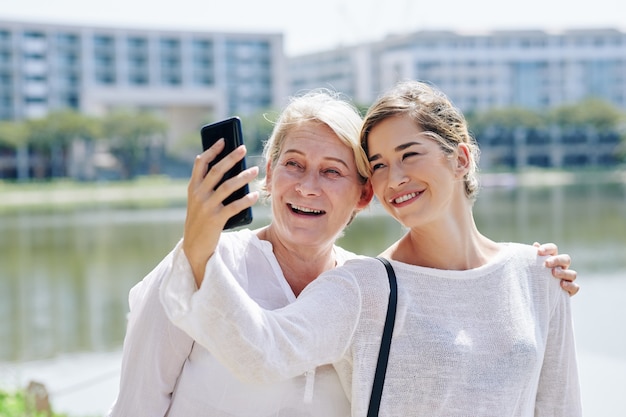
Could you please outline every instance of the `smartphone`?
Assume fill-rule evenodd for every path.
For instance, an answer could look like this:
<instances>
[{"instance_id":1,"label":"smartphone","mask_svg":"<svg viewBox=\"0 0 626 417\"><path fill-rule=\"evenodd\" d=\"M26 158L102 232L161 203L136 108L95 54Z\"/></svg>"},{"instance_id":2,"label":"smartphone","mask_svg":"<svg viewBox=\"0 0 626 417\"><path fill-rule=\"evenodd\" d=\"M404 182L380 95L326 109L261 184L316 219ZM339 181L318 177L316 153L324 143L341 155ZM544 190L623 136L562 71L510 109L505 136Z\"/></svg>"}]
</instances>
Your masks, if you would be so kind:
<instances>
[{"instance_id":1,"label":"smartphone","mask_svg":"<svg viewBox=\"0 0 626 417\"><path fill-rule=\"evenodd\" d=\"M221 138L224 138L225 146L222 152L208 165L208 171L218 162L239 146L243 144L243 138L241 126L241 120L237 117L230 117L230 118L206 125L201 128L201 136L203 149L206 150ZM249 207L230 218L225 225L223 229L230 229L246 225L252 223L252 209ZM216 187L225 181L237 175L241 172L246 169L246 162L245 157L224 174ZM235 191L223 201L225 205L243 197L250 192L247 184Z\"/></svg>"}]
</instances>

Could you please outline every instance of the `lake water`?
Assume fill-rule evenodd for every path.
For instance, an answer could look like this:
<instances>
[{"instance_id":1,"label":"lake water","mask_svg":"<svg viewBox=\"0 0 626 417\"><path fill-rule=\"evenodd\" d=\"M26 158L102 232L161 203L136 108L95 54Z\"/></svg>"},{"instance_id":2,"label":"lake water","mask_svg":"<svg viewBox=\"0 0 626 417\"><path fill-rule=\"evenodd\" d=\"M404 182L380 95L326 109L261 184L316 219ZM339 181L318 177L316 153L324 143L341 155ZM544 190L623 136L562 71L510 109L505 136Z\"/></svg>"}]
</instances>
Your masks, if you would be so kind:
<instances>
[{"instance_id":1,"label":"lake water","mask_svg":"<svg viewBox=\"0 0 626 417\"><path fill-rule=\"evenodd\" d=\"M155 266L181 237L185 208L149 209L119 209L102 208L72 212L3 214L0 218L0 364L0 387L24 386L31 378L44 382L50 391L54 409L76 416L101 416L115 398L120 365L120 351L124 336L128 290ZM582 290L573 300L585 416L622 417L626 415L626 403L621 399L626 392L626 274L626 186L621 182L610 183L542 187L488 188L482 190L475 208L476 221L484 234L496 240L557 242L561 251L571 254ZM374 206L358 216L341 241L342 246L361 253L375 255L403 233L403 229ZM255 207L255 226L265 225L267 208Z\"/></svg>"}]
</instances>

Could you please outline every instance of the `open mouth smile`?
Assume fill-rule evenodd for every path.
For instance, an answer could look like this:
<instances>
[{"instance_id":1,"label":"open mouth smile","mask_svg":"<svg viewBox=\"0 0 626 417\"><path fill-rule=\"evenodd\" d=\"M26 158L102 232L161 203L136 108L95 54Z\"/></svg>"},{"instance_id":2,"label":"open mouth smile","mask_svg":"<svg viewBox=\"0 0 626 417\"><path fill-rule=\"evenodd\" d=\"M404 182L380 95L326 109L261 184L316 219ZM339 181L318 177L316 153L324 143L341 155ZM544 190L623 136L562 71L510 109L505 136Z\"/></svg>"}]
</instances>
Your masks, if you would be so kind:
<instances>
[{"instance_id":1,"label":"open mouth smile","mask_svg":"<svg viewBox=\"0 0 626 417\"><path fill-rule=\"evenodd\" d=\"M289 204L290 207L293 212L299 214L314 216L322 215L326 213L324 210L313 209L311 208Z\"/></svg>"},{"instance_id":2,"label":"open mouth smile","mask_svg":"<svg viewBox=\"0 0 626 417\"><path fill-rule=\"evenodd\" d=\"M391 202L390 203L398 205L415 198L422 193L416 192L412 192L389 200Z\"/></svg>"}]
</instances>

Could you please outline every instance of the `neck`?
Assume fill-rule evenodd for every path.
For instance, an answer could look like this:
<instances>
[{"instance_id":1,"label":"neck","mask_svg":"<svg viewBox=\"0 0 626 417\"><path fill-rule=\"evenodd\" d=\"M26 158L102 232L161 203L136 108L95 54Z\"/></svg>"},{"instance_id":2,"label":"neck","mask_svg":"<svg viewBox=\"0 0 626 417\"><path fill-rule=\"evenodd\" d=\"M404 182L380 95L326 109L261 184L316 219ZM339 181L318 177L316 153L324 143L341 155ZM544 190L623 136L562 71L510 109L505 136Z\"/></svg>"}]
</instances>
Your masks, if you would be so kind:
<instances>
[{"instance_id":1,"label":"neck","mask_svg":"<svg viewBox=\"0 0 626 417\"><path fill-rule=\"evenodd\" d=\"M446 270L465 270L477 268L489 262L499 252L499 245L480 233L477 229L471 211L469 216L452 217L435 223L411 228L409 232L387 250L383 255L402 262L414 265Z\"/></svg>"},{"instance_id":2,"label":"neck","mask_svg":"<svg viewBox=\"0 0 626 417\"><path fill-rule=\"evenodd\" d=\"M335 267L336 265L335 253L332 244L323 247L317 246L303 246L281 238L270 225L270 226L260 230L258 234L259 239L269 241L272 245L274 254L285 277L295 295L298 296L302 290L322 273Z\"/></svg>"}]
</instances>

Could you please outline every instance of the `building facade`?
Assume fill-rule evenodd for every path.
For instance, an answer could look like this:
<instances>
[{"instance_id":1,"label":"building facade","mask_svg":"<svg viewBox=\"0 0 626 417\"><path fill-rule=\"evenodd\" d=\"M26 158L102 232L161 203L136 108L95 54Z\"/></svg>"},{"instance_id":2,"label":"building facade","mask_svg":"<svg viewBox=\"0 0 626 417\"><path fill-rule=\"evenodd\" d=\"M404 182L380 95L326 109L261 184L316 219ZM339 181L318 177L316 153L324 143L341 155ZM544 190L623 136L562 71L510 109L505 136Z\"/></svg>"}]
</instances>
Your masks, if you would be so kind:
<instances>
[{"instance_id":1,"label":"building facade","mask_svg":"<svg viewBox=\"0 0 626 417\"><path fill-rule=\"evenodd\" d=\"M162 115L171 125L170 137L175 138L196 128L199 120L209 118L218 119L233 115L247 115L259 109L281 105L287 93L282 34L167 31L123 28L92 27L0 21L0 120L17 120L40 117L53 110L70 108L90 114L101 115L112 109L123 107L154 110Z\"/></svg>"},{"instance_id":2,"label":"building facade","mask_svg":"<svg viewBox=\"0 0 626 417\"><path fill-rule=\"evenodd\" d=\"M87 114L102 115L116 108L148 109L159 113L169 124L168 144L198 129L200 121L254 113L262 109L282 107L289 95L324 86L341 92L358 104L367 106L383 91L402 79L417 79L430 82L439 87L465 112L515 106L541 110L576 102L588 97L599 97L626 111L626 33L613 29L594 29L553 32L535 30L468 33L445 31L422 31L366 43L288 58L284 56L283 35L279 33L234 33L81 26L7 21L0 21L0 120L19 120L41 117L54 110L71 108ZM504 165L522 167L526 165L563 166L574 160L579 165L611 160L619 138L606 139L597 132L580 139L580 135L556 135L551 131L525 137L516 133L506 140L500 135L482 143L483 155L498 155L484 160L486 166ZM577 147L568 146L569 137L576 137Z\"/></svg>"},{"instance_id":3,"label":"building facade","mask_svg":"<svg viewBox=\"0 0 626 417\"><path fill-rule=\"evenodd\" d=\"M480 33L462 33L443 31L426 31L391 37L375 42L289 58L290 87L292 92L321 86L336 88L360 103L369 104L383 91L402 79L417 79L430 82L442 89L463 111L483 110L496 107L520 106L535 109L543 109L578 101L591 96L604 99L626 110L626 33L611 29L589 29L558 32L536 31L503 31Z\"/></svg>"},{"instance_id":4,"label":"building facade","mask_svg":"<svg viewBox=\"0 0 626 417\"><path fill-rule=\"evenodd\" d=\"M504 31L484 33L466 33L427 31L391 37L375 42L289 58L290 89L292 93L318 87L326 87L340 91L361 105L370 105L379 94L401 80L414 79L430 82L440 88L463 112L482 111L494 108L519 107L540 110L576 103L591 97L602 99L626 111L626 33L611 29L591 29L587 30L572 30L555 33L544 31ZM483 167L524 167L530 165L549 167L616 164L618 159L616 152L620 139L618 135L591 131L573 132L551 128L546 131L519 131L479 139L483 153Z\"/></svg>"}]
</instances>

